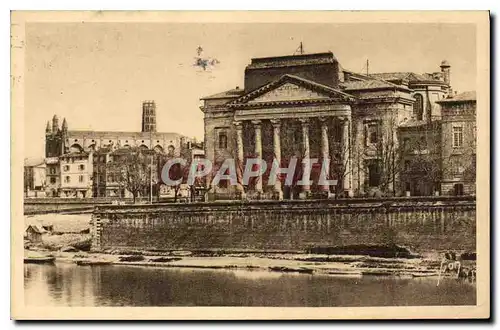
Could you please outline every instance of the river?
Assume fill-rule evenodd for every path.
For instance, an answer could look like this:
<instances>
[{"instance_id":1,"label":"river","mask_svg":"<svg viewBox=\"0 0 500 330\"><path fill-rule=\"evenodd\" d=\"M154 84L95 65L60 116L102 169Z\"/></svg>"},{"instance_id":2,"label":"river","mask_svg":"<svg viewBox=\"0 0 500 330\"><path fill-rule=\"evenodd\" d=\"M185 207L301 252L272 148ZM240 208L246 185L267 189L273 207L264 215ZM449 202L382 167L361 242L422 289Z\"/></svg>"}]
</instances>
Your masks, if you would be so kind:
<instances>
[{"instance_id":1,"label":"river","mask_svg":"<svg viewBox=\"0 0 500 330\"><path fill-rule=\"evenodd\" d=\"M31 306L196 306L280 306L284 307L329 306L382 306L443 305L474 305L476 301L476 285L448 278L441 281L440 285L436 287L436 278L406 278L370 276L356 277L339 277L323 275L286 274L263 271L231 270L206 270L140 267L119 265L85 267L64 263L54 265L24 264L25 304Z\"/></svg>"}]
</instances>

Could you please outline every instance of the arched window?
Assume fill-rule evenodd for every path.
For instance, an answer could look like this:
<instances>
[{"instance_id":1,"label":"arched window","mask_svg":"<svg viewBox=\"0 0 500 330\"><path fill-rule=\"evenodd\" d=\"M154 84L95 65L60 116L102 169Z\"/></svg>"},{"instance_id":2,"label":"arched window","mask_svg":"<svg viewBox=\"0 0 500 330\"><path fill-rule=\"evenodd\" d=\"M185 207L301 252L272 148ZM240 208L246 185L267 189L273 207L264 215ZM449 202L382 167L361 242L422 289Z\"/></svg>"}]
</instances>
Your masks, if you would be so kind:
<instances>
[{"instance_id":1,"label":"arched window","mask_svg":"<svg viewBox=\"0 0 500 330\"><path fill-rule=\"evenodd\" d=\"M169 145L167 151L168 149L167 155L168 153L168 156L172 157L174 156L175 148L173 145Z\"/></svg>"},{"instance_id":2,"label":"arched window","mask_svg":"<svg viewBox=\"0 0 500 330\"><path fill-rule=\"evenodd\" d=\"M414 116L416 120L423 120L423 96L420 94L415 94L414 97L416 100L414 104Z\"/></svg>"}]
</instances>

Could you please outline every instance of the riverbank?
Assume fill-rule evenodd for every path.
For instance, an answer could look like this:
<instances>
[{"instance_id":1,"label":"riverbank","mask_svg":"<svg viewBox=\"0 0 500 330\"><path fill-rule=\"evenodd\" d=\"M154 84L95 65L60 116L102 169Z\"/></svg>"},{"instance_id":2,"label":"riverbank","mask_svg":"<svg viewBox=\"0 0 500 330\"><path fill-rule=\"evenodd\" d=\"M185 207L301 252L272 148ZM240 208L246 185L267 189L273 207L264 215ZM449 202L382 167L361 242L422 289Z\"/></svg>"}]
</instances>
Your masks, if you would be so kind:
<instances>
[{"instance_id":1,"label":"riverbank","mask_svg":"<svg viewBox=\"0 0 500 330\"><path fill-rule=\"evenodd\" d=\"M104 267L109 265L118 266L123 265L141 267L205 269L255 270L286 273L321 274L325 275L358 277L365 276L432 277L452 277L458 277L459 271L456 267L451 270L446 262L446 269L439 274L442 261L435 255L410 259L404 258L382 258L359 255L334 255L283 253L231 253L215 256L204 256L196 255L189 251L153 252L129 251L113 251L113 254L109 253L47 251L37 250L26 250L26 255L51 255L55 257L57 263L70 263L79 264L83 267L100 266ZM461 261L462 277L473 281L473 278L469 278L469 271L475 271L475 260Z\"/></svg>"},{"instance_id":2,"label":"riverbank","mask_svg":"<svg viewBox=\"0 0 500 330\"><path fill-rule=\"evenodd\" d=\"M437 277L444 257L448 251L435 251L437 250L411 252L403 247L389 245L324 247L312 248L307 251L294 250L286 251L233 250L221 249L182 251L157 251L109 249L98 253L89 251L91 236L88 232L90 217L86 215L71 216L55 215L46 215L25 218L26 224L40 223L53 225L55 233L44 234L40 243L35 244L26 242L27 254L34 253L56 256L56 262L77 263L88 265L97 263L101 265L123 265L145 267L208 269L229 269L262 270L285 273L323 274L342 276L370 276ZM475 271L475 254L471 260L461 261L462 272ZM443 276L457 276L458 272L456 265L449 269L448 264L452 263L452 258L448 258L444 265L446 269ZM463 253L472 251L453 251L459 260Z\"/></svg>"}]
</instances>

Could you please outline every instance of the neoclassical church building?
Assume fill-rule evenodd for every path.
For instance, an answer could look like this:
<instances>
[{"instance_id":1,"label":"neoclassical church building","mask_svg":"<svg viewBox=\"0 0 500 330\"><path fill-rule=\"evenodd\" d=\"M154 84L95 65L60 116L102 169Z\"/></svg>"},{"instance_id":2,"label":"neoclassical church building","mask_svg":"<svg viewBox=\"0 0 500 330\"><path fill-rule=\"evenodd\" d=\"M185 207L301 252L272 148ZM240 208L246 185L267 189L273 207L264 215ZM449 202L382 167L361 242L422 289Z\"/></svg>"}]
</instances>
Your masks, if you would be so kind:
<instances>
[{"instance_id":1,"label":"neoclassical church building","mask_svg":"<svg viewBox=\"0 0 500 330\"><path fill-rule=\"evenodd\" d=\"M223 180L210 192L236 199L243 194L251 198L293 199L319 195L328 196L366 196L380 190L386 196L403 195L404 184L400 182L398 169L401 165L398 156L398 127L441 120L441 107L439 101L451 96L450 67L448 61L442 61L437 72L420 74L407 72L360 74L349 71L342 67L332 52L260 58L253 58L244 73L244 86L202 98L205 127L205 157L218 166L228 158L236 158L238 170L244 168L246 159L256 157L266 161L268 169L266 173L245 185L232 186ZM280 163L282 168L287 167L292 157L297 157L299 161L295 175L299 176L307 170L299 159L314 158L319 162L310 169L311 185L284 185L284 177L279 177L275 184L269 185L269 169L274 158ZM322 162L325 158L329 160L329 166L325 169L330 180L337 180L337 186L321 186L318 181Z\"/></svg>"}]
</instances>

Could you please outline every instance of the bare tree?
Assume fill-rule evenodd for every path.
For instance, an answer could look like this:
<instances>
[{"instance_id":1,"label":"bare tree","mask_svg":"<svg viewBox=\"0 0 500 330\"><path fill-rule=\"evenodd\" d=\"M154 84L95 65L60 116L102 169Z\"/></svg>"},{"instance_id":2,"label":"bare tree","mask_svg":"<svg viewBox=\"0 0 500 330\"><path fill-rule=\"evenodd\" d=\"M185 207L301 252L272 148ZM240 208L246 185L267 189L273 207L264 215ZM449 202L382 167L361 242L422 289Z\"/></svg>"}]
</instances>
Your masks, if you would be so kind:
<instances>
[{"instance_id":1,"label":"bare tree","mask_svg":"<svg viewBox=\"0 0 500 330\"><path fill-rule=\"evenodd\" d=\"M133 197L133 202L135 203L139 193L145 191L151 183L151 162L150 157L153 155L148 156L146 152L138 148L134 148L121 152L112 154L113 160L107 164L108 169L114 176L116 182L131 193Z\"/></svg>"}]
</instances>

